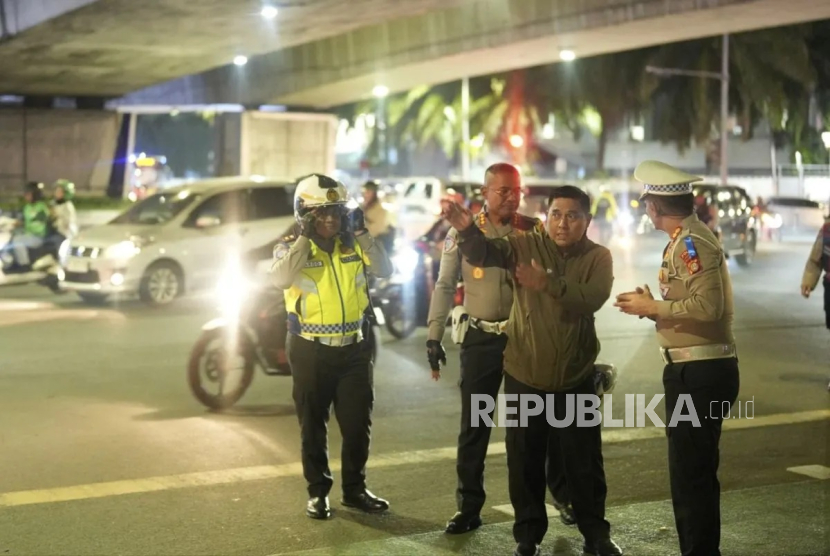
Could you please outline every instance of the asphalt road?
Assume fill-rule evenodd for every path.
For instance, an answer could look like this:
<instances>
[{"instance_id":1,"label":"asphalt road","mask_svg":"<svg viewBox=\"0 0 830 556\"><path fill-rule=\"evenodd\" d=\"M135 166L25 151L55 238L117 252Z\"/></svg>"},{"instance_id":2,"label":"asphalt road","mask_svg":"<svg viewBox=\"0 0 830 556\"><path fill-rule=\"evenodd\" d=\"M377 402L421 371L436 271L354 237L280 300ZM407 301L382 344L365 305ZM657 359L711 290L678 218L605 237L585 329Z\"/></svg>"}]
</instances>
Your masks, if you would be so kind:
<instances>
[{"instance_id":1,"label":"asphalt road","mask_svg":"<svg viewBox=\"0 0 830 556\"><path fill-rule=\"evenodd\" d=\"M493 430L487 470L488 501L483 515L486 525L476 533L449 539L440 532L455 509L455 445L459 416L457 349L448 341L449 365L439 382L430 381L424 354L425 328L402 342L385 335L376 372L376 409L369 482L370 490L390 500L392 510L385 516L365 516L339 507L337 472L332 497L335 516L323 524L304 517L305 487L299 465L298 425L291 401L290 378L257 375L249 392L234 409L222 414L207 412L187 391L185 363L202 324L214 315L211 296L185 298L172 307L155 311L130 300L103 307L87 307L71 295L55 296L33 285L0 290L0 555L97 555L318 554L510 554L513 547L502 429ZM723 551L725 555L779 555L830 554L828 481L830 334L824 327L820 295L804 301L797 292L809 243L763 245L753 268L744 269L731 262L736 308L735 330L741 362L741 416L732 415L722 439ZM613 535L629 554L677 554L662 429L606 429L604 453L609 486L608 509ZM616 364L621 374L615 393L660 394L662 365L650 322L621 315L608 303L597 316L603 360ZM615 294L648 282L654 292L663 239L645 239L633 250L615 248ZM543 554L581 554L579 533L552 520ZM330 437L332 459L339 458L339 431L333 418ZM613 403L613 417L624 417L622 398Z\"/></svg>"}]
</instances>

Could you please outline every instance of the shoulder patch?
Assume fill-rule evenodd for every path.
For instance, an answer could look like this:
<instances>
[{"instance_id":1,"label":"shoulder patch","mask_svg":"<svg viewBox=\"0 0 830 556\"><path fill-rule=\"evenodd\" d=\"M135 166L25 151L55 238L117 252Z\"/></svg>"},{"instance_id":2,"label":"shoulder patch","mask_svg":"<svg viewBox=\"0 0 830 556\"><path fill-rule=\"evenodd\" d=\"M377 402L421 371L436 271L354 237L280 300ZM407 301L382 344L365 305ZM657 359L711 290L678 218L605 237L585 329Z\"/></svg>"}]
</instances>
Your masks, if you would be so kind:
<instances>
[{"instance_id":1,"label":"shoulder patch","mask_svg":"<svg viewBox=\"0 0 830 556\"><path fill-rule=\"evenodd\" d=\"M703 270L702 266L691 236L687 236L684 238L684 242L686 249L681 255L681 258L684 262L690 274L693 275Z\"/></svg>"},{"instance_id":2,"label":"shoulder patch","mask_svg":"<svg viewBox=\"0 0 830 556\"><path fill-rule=\"evenodd\" d=\"M452 251L456 246L456 240L452 235L448 234L445 239L443 251L447 253Z\"/></svg>"},{"instance_id":3,"label":"shoulder patch","mask_svg":"<svg viewBox=\"0 0 830 556\"><path fill-rule=\"evenodd\" d=\"M290 249L287 243L281 242L275 245L273 252L273 258L276 260L280 260L288 254Z\"/></svg>"}]
</instances>

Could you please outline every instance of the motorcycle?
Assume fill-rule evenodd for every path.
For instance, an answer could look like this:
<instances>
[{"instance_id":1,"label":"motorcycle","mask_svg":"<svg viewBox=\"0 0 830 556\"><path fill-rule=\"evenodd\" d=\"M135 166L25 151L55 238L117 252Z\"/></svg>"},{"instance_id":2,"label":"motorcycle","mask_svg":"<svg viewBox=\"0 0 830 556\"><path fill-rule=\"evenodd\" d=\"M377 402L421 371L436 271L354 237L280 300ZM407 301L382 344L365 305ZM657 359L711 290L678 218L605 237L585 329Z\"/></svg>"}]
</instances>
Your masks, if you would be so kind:
<instances>
[{"instance_id":1,"label":"motorcycle","mask_svg":"<svg viewBox=\"0 0 830 556\"><path fill-rule=\"evenodd\" d=\"M392 336L398 339L404 339L412 335L419 326L426 326L431 298L437 273L437 261L432 261L430 244L423 239L412 245L400 240L396 245L391 257L395 270L390 279L376 280L369 286L374 307L379 308L387 329ZM458 305L463 303L463 283L459 282L453 304Z\"/></svg>"},{"instance_id":2,"label":"motorcycle","mask_svg":"<svg viewBox=\"0 0 830 556\"><path fill-rule=\"evenodd\" d=\"M267 269L271 260L258 261L253 272L247 272L239 262L229 261L215 289L220 315L203 325L201 333L191 351L187 372L189 386L196 399L210 409L219 410L230 408L242 398L252 383L257 368L267 376L291 376L291 370L286 357L287 316L283 291L268 284ZM373 349L373 360L377 360L377 345L374 327L369 327ZM214 394L208 390L211 385L219 390ZM253 274L251 279L245 274Z\"/></svg>"},{"instance_id":3,"label":"motorcycle","mask_svg":"<svg viewBox=\"0 0 830 556\"><path fill-rule=\"evenodd\" d=\"M68 254L68 242L64 242L60 245L48 238L42 246L28 251L32 260L31 269L25 272L4 273L0 267L0 286L21 285L35 283L49 288L53 293L60 294L64 293L59 284L63 278L64 271L61 262ZM17 219L0 214L0 248L5 247L11 240L13 235L12 231Z\"/></svg>"}]
</instances>

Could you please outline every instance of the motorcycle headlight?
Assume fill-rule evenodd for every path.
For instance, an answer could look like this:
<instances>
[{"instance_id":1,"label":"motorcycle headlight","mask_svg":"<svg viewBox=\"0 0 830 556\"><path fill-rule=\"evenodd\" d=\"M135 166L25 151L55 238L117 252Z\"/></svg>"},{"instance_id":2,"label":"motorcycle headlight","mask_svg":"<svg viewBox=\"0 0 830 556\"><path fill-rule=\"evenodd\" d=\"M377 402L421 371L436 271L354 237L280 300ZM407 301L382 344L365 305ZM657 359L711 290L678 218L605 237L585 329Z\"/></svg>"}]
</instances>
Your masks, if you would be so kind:
<instances>
[{"instance_id":1,"label":"motorcycle headlight","mask_svg":"<svg viewBox=\"0 0 830 556\"><path fill-rule=\"evenodd\" d=\"M237 319L240 313L250 285L245 278L238 263L227 263L220 275L215 292L222 315L227 318L233 320Z\"/></svg>"},{"instance_id":2,"label":"motorcycle headlight","mask_svg":"<svg viewBox=\"0 0 830 556\"><path fill-rule=\"evenodd\" d=\"M419 262L419 255L417 251L410 247L405 247L392 256L392 261L397 271L401 276L402 278L411 279Z\"/></svg>"}]
</instances>

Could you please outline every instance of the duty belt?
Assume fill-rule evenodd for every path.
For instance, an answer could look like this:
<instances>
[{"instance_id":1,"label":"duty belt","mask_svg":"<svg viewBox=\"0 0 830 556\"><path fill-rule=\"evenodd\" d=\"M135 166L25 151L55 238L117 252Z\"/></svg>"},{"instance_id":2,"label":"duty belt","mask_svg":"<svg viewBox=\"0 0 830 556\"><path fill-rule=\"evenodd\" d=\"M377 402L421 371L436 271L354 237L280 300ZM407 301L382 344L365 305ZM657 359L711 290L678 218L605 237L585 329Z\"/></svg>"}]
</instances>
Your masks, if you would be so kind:
<instances>
[{"instance_id":1,"label":"duty belt","mask_svg":"<svg viewBox=\"0 0 830 556\"><path fill-rule=\"evenodd\" d=\"M502 334L506 329L508 321L507 320L492 322L474 318L471 318L471 325L487 333L496 334Z\"/></svg>"},{"instance_id":2,"label":"duty belt","mask_svg":"<svg viewBox=\"0 0 830 556\"><path fill-rule=\"evenodd\" d=\"M354 344L362 340L362 334L355 334L340 336L315 336L300 334L300 337L310 341L334 347L342 347Z\"/></svg>"},{"instance_id":3,"label":"duty belt","mask_svg":"<svg viewBox=\"0 0 830 556\"><path fill-rule=\"evenodd\" d=\"M712 344L706 345L677 348L660 348L660 354L666 364L678 363L694 361L737 357L736 346L733 344Z\"/></svg>"}]
</instances>

